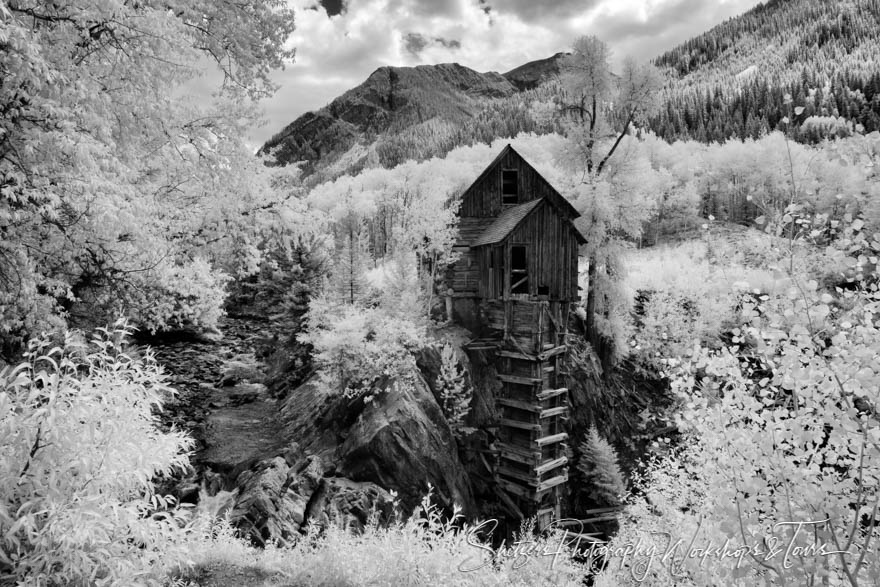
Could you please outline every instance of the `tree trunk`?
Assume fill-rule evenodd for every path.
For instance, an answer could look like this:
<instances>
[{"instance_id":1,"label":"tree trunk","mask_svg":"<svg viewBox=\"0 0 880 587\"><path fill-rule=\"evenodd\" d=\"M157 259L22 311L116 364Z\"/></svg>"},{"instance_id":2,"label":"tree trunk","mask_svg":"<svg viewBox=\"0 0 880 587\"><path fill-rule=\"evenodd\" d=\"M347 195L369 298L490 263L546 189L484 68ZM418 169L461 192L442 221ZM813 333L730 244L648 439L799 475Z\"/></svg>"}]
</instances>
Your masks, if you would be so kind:
<instances>
[{"instance_id":1,"label":"tree trunk","mask_svg":"<svg viewBox=\"0 0 880 587\"><path fill-rule=\"evenodd\" d=\"M585 310L586 318L586 332L588 340L595 346L598 336L598 332L595 317L596 293L597 262L594 256L591 256L589 260L587 297Z\"/></svg>"}]
</instances>

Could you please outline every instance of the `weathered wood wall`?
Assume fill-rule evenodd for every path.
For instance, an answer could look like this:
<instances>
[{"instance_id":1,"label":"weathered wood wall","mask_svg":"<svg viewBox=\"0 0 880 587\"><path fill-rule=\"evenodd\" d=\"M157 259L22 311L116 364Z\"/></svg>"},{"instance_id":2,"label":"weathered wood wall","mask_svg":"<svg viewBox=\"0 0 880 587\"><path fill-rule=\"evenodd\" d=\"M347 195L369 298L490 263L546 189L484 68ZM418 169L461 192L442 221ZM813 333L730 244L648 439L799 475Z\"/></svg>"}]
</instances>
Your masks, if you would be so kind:
<instances>
[{"instance_id":1,"label":"weathered wood wall","mask_svg":"<svg viewBox=\"0 0 880 587\"><path fill-rule=\"evenodd\" d=\"M570 223L558 214L555 208L545 202L538 206L501 244L505 257L503 290L499 292L499 280L494 277L491 260L495 246L479 247L474 259L480 268L477 294L484 299L501 299L516 298L517 294L510 295L510 263L512 246L525 245L527 249L528 277L529 292L523 299L537 298L541 286L547 286L547 294L542 299L574 301L578 300L577 277L578 240ZM456 279L463 286L460 276L462 269L456 269ZM453 289L459 292L459 287L454 284Z\"/></svg>"},{"instance_id":2,"label":"weathered wood wall","mask_svg":"<svg viewBox=\"0 0 880 587\"><path fill-rule=\"evenodd\" d=\"M518 204L541 198L562 199L557 191L536 171L513 150L508 150L495 165L482 174L477 180L464 194L459 213L462 219L467 218L493 218L498 216L503 208L501 196L501 183L502 169L514 169L518 171Z\"/></svg>"}]
</instances>

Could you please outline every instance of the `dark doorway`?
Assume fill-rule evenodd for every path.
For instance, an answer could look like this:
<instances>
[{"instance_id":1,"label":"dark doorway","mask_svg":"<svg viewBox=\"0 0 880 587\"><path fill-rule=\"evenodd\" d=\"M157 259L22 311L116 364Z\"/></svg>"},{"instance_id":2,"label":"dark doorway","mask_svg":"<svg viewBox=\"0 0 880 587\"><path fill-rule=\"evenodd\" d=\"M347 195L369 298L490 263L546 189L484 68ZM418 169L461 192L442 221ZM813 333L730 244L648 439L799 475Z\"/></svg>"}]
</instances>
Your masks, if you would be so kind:
<instances>
[{"instance_id":1,"label":"dark doorway","mask_svg":"<svg viewBox=\"0 0 880 587\"><path fill-rule=\"evenodd\" d=\"M529 294L528 273L528 259L526 246L520 245L515 245L511 247L511 294Z\"/></svg>"}]
</instances>

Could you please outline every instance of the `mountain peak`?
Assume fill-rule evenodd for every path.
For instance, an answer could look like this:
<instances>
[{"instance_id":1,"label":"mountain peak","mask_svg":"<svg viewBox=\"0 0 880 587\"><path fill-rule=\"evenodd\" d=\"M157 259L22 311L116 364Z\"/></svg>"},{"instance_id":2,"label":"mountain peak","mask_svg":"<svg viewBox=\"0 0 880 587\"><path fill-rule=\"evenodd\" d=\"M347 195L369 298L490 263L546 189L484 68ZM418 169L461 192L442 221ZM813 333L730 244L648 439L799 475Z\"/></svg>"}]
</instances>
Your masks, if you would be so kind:
<instances>
[{"instance_id":1,"label":"mountain peak","mask_svg":"<svg viewBox=\"0 0 880 587\"><path fill-rule=\"evenodd\" d=\"M306 174L313 171L319 158L323 164L331 163L357 146L368 143L377 136L428 123L462 124L475 117L486 100L509 97L519 91L519 87L497 72L481 73L457 63L443 63L438 65L399 66L381 66L369 75L363 83L339 96L322 109L304 114L267 142L261 150L262 154L272 152L280 164L303 161Z\"/></svg>"},{"instance_id":2,"label":"mountain peak","mask_svg":"<svg viewBox=\"0 0 880 587\"><path fill-rule=\"evenodd\" d=\"M558 74L561 59L569 54L565 52L560 52L548 58L532 61L507 72L503 76L521 90L531 89L538 86L544 81Z\"/></svg>"}]
</instances>

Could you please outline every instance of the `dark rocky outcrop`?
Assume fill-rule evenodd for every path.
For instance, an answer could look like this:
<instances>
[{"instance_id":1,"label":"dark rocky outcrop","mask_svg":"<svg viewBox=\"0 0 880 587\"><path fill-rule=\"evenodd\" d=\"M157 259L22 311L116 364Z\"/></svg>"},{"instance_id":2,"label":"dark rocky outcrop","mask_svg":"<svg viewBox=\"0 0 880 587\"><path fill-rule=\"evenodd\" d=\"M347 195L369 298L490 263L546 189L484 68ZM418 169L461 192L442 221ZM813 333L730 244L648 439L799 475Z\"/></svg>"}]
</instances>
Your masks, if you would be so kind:
<instances>
[{"instance_id":1,"label":"dark rocky outcrop","mask_svg":"<svg viewBox=\"0 0 880 587\"><path fill-rule=\"evenodd\" d=\"M532 61L516 68L504 74L503 77L512 83L520 90L526 90L535 88L543 82L558 74L560 70L560 60L568 54L561 52L548 58Z\"/></svg>"},{"instance_id":2,"label":"dark rocky outcrop","mask_svg":"<svg viewBox=\"0 0 880 587\"><path fill-rule=\"evenodd\" d=\"M451 430L421 373L414 373L414 386L396 391L379 393L373 401L351 400L329 394L316 381L310 381L293 392L284 402L281 412L284 431L288 438L296 441L305 453L318 456L335 465L332 471L336 476L362 482L370 482L398 492L405 513L415 506L426 492L428 482L435 488L436 496L448 505L456 502L468 511L474 510L468 480L457 454L457 448Z\"/></svg>"},{"instance_id":3,"label":"dark rocky outcrop","mask_svg":"<svg viewBox=\"0 0 880 587\"><path fill-rule=\"evenodd\" d=\"M236 489L237 495L229 516L255 544L291 540L309 523L339 523L361 528L375 511L379 521L389 519L393 512L391 490L396 490L403 513L411 512L432 484L436 499L444 505L461 504L467 512L474 509L468 478L458 457L456 443L437 403L423 378L416 372L413 387L379 393L373 401L351 400L327 391L314 377L277 404L260 395L252 404L230 406L223 402L207 418L205 463L226 476L225 489ZM260 384L242 384L228 389L230 394L239 389Z\"/></svg>"}]
</instances>

